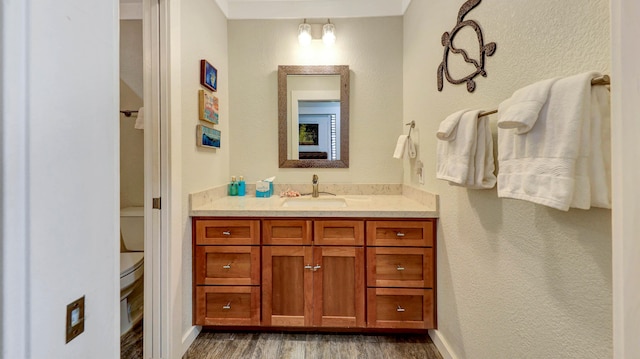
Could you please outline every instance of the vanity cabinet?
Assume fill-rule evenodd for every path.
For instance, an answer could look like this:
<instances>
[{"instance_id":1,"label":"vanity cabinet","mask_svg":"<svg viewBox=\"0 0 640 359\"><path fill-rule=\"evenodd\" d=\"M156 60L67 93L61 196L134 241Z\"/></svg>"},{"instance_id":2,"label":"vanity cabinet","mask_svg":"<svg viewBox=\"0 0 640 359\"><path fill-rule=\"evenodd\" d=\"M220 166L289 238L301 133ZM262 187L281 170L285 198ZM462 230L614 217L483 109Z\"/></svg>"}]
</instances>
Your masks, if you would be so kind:
<instances>
[{"instance_id":1,"label":"vanity cabinet","mask_svg":"<svg viewBox=\"0 0 640 359\"><path fill-rule=\"evenodd\" d=\"M196 217L193 221L194 324L208 326L250 326L308 328L323 328L422 329L436 328L435 273L435 219L404 220L400 219L328 219L321 218L227 219Z\"/></svg>"},{"instance_id":2,"label":"vanity cabinet","mask_svg":"<svg viewBox=\"0 0 640 359\"><path fill-rule=\"evenodd\" d=\"M262 300L263 326L327 327L342 328L365 326L364 221L338 220L333 221L315 220L263 220L263 243Z\"/></svg>"},{"instance_id":3,"label":"vanity cabinet","mask_svg":"<svg viewBox=\"0 0 640 359\"><path fill-rule=\"evenodd\" d=\"M435 303L435 265L434 246L435 230L434 221L397 221L367 221L367 309L368 327L380 328L429 329L436 327Z\"/></svg>"},{"instance_id":4,"label":"vanity cabinet","mask_svg":"<svg viewBox=\"0 0 640 359\"><path fill-rule=\"evenodd\" d=\"M193 224L194 239L193 244L194 312L194 325L260 325L260 220L226 220L194 219Z\"/></svg>"}]
</instances>

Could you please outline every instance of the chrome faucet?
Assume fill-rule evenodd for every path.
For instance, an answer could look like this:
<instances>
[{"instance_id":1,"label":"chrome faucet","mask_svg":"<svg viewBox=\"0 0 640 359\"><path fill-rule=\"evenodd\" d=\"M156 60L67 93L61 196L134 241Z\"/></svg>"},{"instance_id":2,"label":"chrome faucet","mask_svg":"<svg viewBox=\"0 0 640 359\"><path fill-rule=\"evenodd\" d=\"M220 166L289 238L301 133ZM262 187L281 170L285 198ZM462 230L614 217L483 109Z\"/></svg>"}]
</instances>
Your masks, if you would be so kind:
<instances>
[{"instance_id":1,"label":"chrome faucet","mask_svg":"<svg viewBox=\"0 0 640 359\"><path fill-rule=\"evenodd\" d=\"M315 173L312 178L312 197L315 198L319 197L318 181L318 177Z\"/></svg>"}]
</instances>

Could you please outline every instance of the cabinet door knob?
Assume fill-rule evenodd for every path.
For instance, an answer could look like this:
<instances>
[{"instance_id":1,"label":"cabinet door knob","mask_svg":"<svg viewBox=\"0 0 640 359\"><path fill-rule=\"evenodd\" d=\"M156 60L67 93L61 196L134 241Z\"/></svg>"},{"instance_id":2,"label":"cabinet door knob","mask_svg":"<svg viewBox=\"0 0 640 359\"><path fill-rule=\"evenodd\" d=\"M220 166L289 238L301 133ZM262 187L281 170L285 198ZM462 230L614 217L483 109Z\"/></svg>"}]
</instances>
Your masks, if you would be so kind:
<instances>
[{"instance_id":1,"label":"cabinet door knob","mask_svg":"<svg viewBox=\"0 0 640 359\"><path fill-rule=\"evenodd\" d=\"M230 310L231 308L231 302L229 302L221 308L224 310Z\"/></svg>"},{"instance_id":2,"label":"cabinet door knob","mask_svg":"<svg viewBox=\"0 0 640 359\"><path fill-rule=\"evenodd\" d=\"M398 305L396 310L398 311L396 312L405 312L405 309L403 308L399 305Z\"/></svg>"},{"instance_id":3,"label":"cabinet door knob","mask_svg":"<svg viewBox=\"0 0 640 359\"><path fill-rule=\"evenodd\" d=\"M308 269L311 270L314 268L310 265L308 264L304 266L304 269Z\"/></svg>"},{"instance_id":4,"label":"cabinet door knob","mask_svg":"<svg viewBox=\"0 0 640 359\"><path fill-rule=\"evenodd\" d=\"M396 232L396 236L399 237L403 237L406 235L402 232Z\"/></svg>"},{"instance_id":5,"label":"cabinet door knob","mask_svg":"<svg viewBox=\"0 0 640 359\"><path fill-rule=\"evenodd\" d=\"M313 268L313 271L316 271L321 268L321 266L317 264L317 266L316 264Z\"/></svg>"},{"instance_id":6,"label":"cabinet door knob","mask_svg":"<svg viewBox=\"0 0 640 359\"><path fill-rule=\"evenodd\" d=\"M405 269L403 266L399 265L397 265L397 271L404 271Z\"/></svg>"},{"instance_id":7,"label":"cabinet door knob","mask_svg":"<svg viewBox=\"0 0 640 359\"><path fill-rule=\"evenodd\" d=\"M226 236L230 236L231 235L231 231L223 231L222 234Z\"/></svg>"},{"instance_id":8,"label":"cabinet door knob","mask_svg":"<svg viewBox=\"0 0 640 359\"><path fill-rule=\"evenodd\" d=\"M231 269L231 264L230 263L226 265L223 265L223 268L226 269Z\"/></svg>"}]
</instances>

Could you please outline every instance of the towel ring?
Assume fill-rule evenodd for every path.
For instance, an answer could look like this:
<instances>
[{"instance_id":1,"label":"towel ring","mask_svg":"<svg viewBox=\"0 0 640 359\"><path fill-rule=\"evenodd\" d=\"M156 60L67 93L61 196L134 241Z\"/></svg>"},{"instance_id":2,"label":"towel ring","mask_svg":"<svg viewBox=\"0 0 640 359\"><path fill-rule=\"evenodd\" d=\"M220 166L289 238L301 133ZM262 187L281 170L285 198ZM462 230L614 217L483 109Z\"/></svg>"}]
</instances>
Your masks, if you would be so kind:
<instances>
[{"instance_id":1,"label":"towel ring","mask_svg":"<svg viewBox=\"0 0 640 359\"><path fill-rule=\"evenodd\" d=\"M410 129L407 137L410 138L411 131L414 127L415 129L415 121L412 120L411 122L404 124L410 126Z\"/></svg>"}]
</instances>

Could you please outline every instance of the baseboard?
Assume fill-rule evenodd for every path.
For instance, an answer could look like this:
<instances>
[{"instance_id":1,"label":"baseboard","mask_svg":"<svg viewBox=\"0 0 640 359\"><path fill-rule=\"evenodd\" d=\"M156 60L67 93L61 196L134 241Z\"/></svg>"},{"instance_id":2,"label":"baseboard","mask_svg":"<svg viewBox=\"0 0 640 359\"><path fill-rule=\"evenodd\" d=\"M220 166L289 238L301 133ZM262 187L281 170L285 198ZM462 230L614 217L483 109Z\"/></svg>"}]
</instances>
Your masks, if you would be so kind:
<instances>
[{"instance_id":1,"label":"baseboard","mask_svg":"<svg viewBox=\"0 0 640 359\"><path fill-rule=\"evenodd\" d=\"M457 359L453 354L447 341L441 336L439 331L435 330L429 330L428 333L433 342L444 359Z\"/></svg>"},{"instance_id":2,"label":"baseboard","mask_svg":"<svg viewBox=\"0 0 640 359\"><path fill-rule=\"evenodd\" d=\"M182 352L181 357L184 355L199 334L201 332L202 328L201 326L193 326L187 330L184 334L182 338Z\"/></svg>"}]
</instances>

